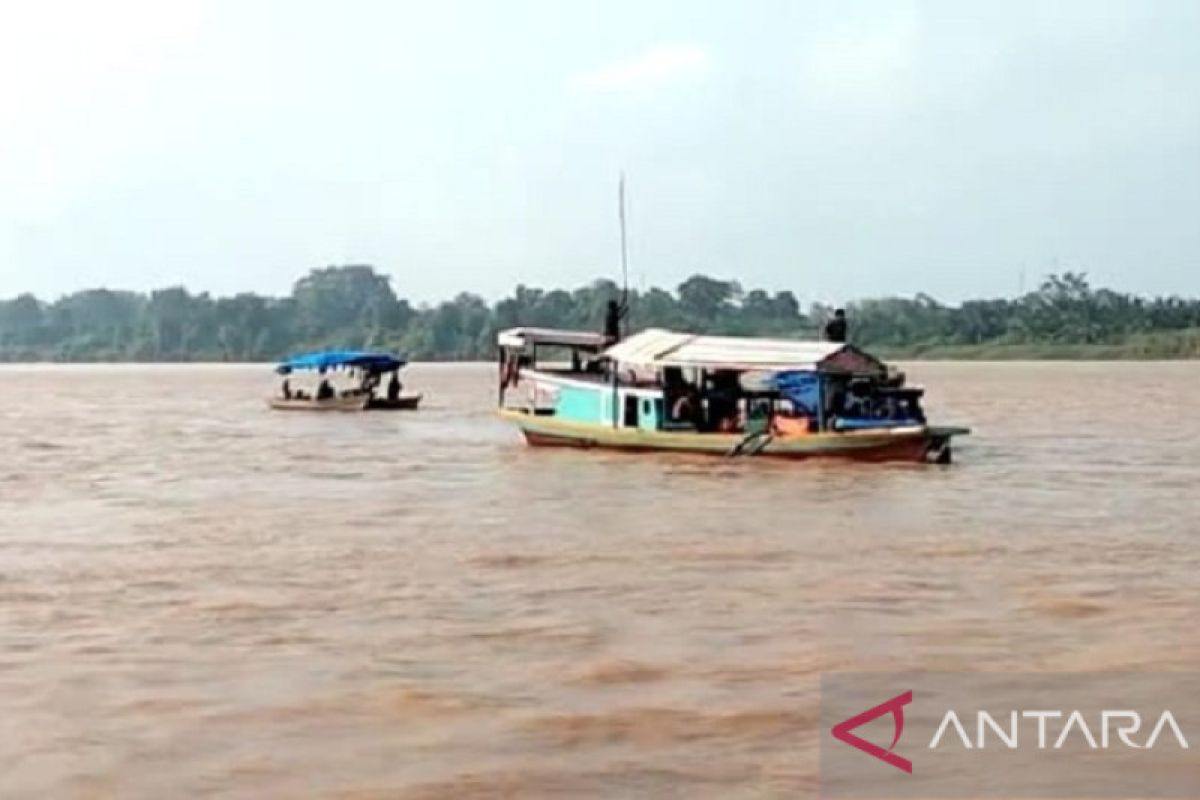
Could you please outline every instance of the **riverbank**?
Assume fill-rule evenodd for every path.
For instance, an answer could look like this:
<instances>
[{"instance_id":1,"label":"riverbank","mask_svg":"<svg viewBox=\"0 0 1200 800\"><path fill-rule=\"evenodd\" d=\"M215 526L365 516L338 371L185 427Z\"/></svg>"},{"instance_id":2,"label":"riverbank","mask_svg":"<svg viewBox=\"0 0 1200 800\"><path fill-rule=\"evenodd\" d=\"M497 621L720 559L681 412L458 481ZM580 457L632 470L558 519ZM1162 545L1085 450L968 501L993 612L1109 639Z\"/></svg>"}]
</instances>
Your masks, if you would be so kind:
<instances>
[{"instance_id":1,"label":"riverbank","mask_svg":"<svg viewBox=\"0 0 1200 800\"><path fill-rule=\"evenodd\" d=\"M1049 360L1072 361L1147 361L1200 359L1200 327L1174 331L1133 335L1121 342L1100 344L1037 342L1019 343L996 341L971 345L934 342L901 346L862 344L863 348L887 360L991 361L1026 361ZM79 351L0 347L0 363L247 363L246 359L205 351L182 356L175 354L160 359L131 357L118 351ZM446 363L490 361L491 353L482 353L465 358L440 356L418 357L414 361Z\"/></svg>"},{"instance_id":2,"label":"riverbank","mask_svg":"<svg viewBox=\"0 0 1200 800\"><path fill-rule=\"evenodd\" d=\"M1119 343L1093 344L1069 343L1013 343L993 342L970 345L928 344L894 348L885 347L871 348L873 352L887 359L977 361L1026 361L1047 360L1098 361L1102 360L1125 361L1182 360L1200 359L1200 327L1180 331L1135 335Z\"/></svg>"}]
</instances>

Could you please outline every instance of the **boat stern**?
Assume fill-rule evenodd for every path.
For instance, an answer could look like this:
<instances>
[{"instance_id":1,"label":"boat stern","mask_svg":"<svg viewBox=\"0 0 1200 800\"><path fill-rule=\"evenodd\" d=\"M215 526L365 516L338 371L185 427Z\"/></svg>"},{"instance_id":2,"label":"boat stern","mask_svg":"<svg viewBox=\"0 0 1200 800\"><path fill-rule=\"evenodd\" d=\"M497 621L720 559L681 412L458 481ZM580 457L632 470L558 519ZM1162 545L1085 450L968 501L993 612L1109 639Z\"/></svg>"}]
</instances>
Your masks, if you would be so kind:
<instances>
[{"instance_id":1,"label":"boat stern","mask_svg":"<svg viewBox=\"0 0 1200 800\"><path fill-rule=\"evenodd\" d=\"M926 447L923 460L929 463L944 464L952 464L952 441L955 436L965 436L971 433L970 428L951 426L932 426L927 429Z\"/></svg>"}]
</instances>

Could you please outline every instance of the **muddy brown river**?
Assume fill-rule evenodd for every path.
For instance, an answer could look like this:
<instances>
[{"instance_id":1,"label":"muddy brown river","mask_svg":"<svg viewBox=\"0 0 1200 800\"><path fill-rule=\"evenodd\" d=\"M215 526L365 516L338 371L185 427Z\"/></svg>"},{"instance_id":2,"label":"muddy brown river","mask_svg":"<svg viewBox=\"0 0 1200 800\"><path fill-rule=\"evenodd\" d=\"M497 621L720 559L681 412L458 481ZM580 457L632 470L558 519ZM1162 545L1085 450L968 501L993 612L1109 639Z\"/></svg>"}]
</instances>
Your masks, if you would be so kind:
<instances>
[{"instance_id":1,"label":"muddy brown river","mask_svg":"<svg viewBox=\"0 0 1200 800\"><path fill-rule=\"evenodd\" d=\"M1200 413L1200 363L908 365L909 378L926 385L931 419L973 427L950 466L803 463L532 449L492 415L495 387L491 365L416 365L405 384L427 396L420 413L313 414L269 412L262 401L276 383L264 366L12 366L0 368L5 394L0 419L0 797L572 797L789 798L817 796L818 678L831 670L1167 670L1193 668L1200 656Z\"/></svg>"}]
</instances>

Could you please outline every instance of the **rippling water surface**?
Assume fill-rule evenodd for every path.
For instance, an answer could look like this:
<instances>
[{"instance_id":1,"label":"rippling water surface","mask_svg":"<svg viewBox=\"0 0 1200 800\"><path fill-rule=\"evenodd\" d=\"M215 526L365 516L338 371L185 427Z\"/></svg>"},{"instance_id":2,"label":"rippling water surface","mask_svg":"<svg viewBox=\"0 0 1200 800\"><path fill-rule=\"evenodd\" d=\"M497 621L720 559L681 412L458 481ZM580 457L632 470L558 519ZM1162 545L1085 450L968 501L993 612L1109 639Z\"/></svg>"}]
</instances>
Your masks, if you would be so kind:
<instances>
[{"instance_id":1,"label":"rippling water surface","mask_svg":"<svg viewBox=\"0 0 1200 800\"><path fill-rule=\"evenodd\" d=\"M651 797L774 798L816 796L817 677L834 669L1182 669L1199 659L1200 363L1173 364L920 364L908 371L929 388L933 416L974 427L954 466L807 464L529 449L491 413L495 387L490 365L417 365L406 382L427 395L420 413L322 415L269 412L261 401L275 385L266 367L4 367L0 477L0 796L23 796Z\"/></svg>"}]
</instances>

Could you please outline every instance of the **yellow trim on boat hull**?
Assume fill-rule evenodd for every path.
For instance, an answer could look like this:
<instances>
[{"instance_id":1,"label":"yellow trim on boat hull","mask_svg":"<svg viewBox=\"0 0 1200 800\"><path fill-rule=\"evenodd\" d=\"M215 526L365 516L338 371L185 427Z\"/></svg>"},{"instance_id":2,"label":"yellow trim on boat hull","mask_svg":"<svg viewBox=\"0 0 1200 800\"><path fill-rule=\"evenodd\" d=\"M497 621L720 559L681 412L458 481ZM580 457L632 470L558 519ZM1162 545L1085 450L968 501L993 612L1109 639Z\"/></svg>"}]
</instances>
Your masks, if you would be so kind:
<instances>
[{"instance_id":1,"label":"yellow trim on boat hull","mask_svg":"<svg viewBox=\"0 0 1200 800\"><path fill-rule=\"evenodd\" d=\"M732 454L748 441L743 434L681 432L608 427L604 425L562 421L548 415L535 415L511 409L500 409L497 414L520 427L530 445L592 447L634 450L697 452L723 455ZM835 457L869 460L924 460L931 448L946 445L952 436L968 433L966 429L914 426L876 431L828 432L796 436L771 437L753 454L786 458Z\"/></svg>"}]
</instances>

